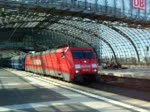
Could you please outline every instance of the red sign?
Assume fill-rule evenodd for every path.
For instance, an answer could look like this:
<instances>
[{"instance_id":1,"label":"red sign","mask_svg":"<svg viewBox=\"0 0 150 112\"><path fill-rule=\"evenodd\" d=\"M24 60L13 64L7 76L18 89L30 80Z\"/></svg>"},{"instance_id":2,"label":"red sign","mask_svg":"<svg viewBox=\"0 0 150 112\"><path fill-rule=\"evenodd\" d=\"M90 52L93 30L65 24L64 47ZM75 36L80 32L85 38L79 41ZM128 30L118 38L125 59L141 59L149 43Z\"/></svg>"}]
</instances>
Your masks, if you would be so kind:
<instances>
[{"instance_id":1,"label":"red sign","mask_svg":"<svg viewBox=\"0 0 150 112\"><path fill-rule=\"evenodd\" d=\"M133 0L133 7L140 10L145 10L146 8L146 0Z\"/></svg>"}]
</instances>

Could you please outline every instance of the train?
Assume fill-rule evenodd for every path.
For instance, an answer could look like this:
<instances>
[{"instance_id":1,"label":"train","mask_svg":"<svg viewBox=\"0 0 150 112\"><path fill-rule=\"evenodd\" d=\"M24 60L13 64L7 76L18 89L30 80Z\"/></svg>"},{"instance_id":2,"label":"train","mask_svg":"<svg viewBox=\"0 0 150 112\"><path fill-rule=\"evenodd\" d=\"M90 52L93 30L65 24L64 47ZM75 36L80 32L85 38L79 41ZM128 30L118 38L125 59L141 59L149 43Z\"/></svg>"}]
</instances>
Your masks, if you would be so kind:
<instances>
[{"instance_id":1,"label":"train","mask_svg":"<svg viewBox=\"0 0 150 112\"><path fill-rule=\"evenodd\" d=\"M11 61L10 67L20 70L25 70L25 59L26 55L22 55L20 56L13 57L12 56Z\"/></svg>"},{"instance_id":2,"label":"train","mask_svg":"<svg viewBox=\"0 0 150 112\"><path fill-rule=\"evenodd\" d=\"M39 52L33 54L29 54L12 58L11 59L10 63L11 67L17 69L35 73L43 75L48 75L60 78L64 80L64 81L73 82L71 81L83 82L86 80L94 80L96 75L98 74L98 60L96 54L92 48L82 48L68 47L64 47L62 48L56 49Z\"/></svg>"},{"instance_id":3,"label":"train","mask_svg":"<svg viewBox=\"0 0 150 112\"><path fill-rule=\"evenodd\" d=\"M18 55L20 56L15 56L10 58L6 58L1 60L2 66L16 69L21 70L25 70L25 59L26 55Z\"/></svg>"}]
</instances>

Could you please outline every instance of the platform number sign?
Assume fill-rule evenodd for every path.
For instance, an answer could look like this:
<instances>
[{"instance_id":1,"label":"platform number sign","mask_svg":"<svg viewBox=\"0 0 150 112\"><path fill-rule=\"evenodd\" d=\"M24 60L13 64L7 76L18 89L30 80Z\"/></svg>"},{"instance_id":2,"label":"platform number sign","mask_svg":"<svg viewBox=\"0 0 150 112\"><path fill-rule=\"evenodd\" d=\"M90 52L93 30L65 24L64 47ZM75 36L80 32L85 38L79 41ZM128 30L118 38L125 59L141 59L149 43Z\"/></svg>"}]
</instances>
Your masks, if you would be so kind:
<instances>
[{"instance_id":1,"label":"platform number sign","mask_svg":"<svg viewBox=\"0 0 150 112\"><path fill-rule=\"evenodd\" d=\"M133 7L139 10L145 10L146 8L146 0L133 0Z\"/></svg>"}]
</instances>

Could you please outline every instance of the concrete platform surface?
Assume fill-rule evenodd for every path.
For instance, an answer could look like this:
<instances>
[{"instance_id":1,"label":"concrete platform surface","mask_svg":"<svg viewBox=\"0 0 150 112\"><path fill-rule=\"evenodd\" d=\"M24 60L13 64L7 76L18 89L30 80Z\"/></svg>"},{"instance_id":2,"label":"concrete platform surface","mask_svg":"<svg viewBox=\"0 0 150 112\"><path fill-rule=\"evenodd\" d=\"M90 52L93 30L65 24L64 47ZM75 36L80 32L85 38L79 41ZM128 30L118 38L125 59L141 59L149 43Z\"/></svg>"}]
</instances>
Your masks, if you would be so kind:
<instances>
[{"instance_id":1,"label":"concrete platform surface","mask_svg":"<svg viewBox=\"0 0 150 112\"><path fill-rule=\"evenodd\" d=\"M101 69L99 72L99 76L98 74L97 79L101 82L117 86L135 89L145 91L149 91L150 93L150 68L143 68L137 67L137 68L121 69Z\"/></svg>"},{"instance_id":2,"label":"concrete platform surface","mask_svg":"<svg viewBox=\"0 0 150 112\"><path fill-rule=\"evenodd\" d=\"M21 77L11 73L4 70L0 70L0 103L1 106L8 105L21 104L33 102L52 101L63 100L68 98L60 94L49 89L43 88L42 86L38 86L33 83L29 82L31 81L25 80L25 79ZM4 75L5 73L6 75L5 77ZM2 73L3 75L1 75Z\"/></svg>"},{"instance_id":3,"label":"concrete platform surface","mask_svg":"<svg viewBox=\"0 0 150 112\"><path fill-rule=\"evenodd\" d=\"M27 111L36 112L136 112L149 112L150 108L150 103L146 101L142 101L136 100L137 102L135 106L135 104L125 103L126 100L135 101L135 99L127 98L125 98L121 96L119 96L119 100L115 100L110 98L110 95L108 98L80 90L52 82L48 82L35 78L39 76L29 75L33 73L30 73L22 71L13 70L13 69L8 70L0 69L0 112L6 112L4 111L13 112L29 112ZM141 101L143 105L141 107ZM7 74L6 76L5 78L5 74Z\"/></svg>"},{"instance_id":4,"label":"concrete platform surface","mask_svg":"<svg viewBox=\"0 0 150 112\"><path fill-rule=\"evenodd\" d=\"M150 68L131 68L127 69L100 69L99 74L102 75L114 76L121 77L133 78L144 79L150 79Z\"/></svg>"}]
</instances>

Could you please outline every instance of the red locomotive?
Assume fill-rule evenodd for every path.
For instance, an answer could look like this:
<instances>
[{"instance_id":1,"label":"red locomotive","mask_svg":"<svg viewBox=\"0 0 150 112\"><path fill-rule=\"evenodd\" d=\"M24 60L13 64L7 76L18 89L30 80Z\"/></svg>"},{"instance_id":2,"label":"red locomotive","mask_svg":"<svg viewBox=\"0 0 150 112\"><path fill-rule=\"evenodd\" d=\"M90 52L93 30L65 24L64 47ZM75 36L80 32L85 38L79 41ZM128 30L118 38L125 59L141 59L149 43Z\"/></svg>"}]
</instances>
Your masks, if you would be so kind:
<instances>
[{"instance_id":1,"label":"red locomotive","mask_svg":"<svg viewBox=\"0 0 150 112\"><path fill-rule=\"evenodd\" d=\"M66 81L84 81L84 79L93 79L97 73L98 71L98 61L96 57L96 54L92 48L79 48L66 47L58 49L54 50L49 50L33 54L28 55L26 56L25 67L26 71L30 71L35 73L39 73L45 75L49 75L62 78Z\"/></svg>"}]
</instances>

